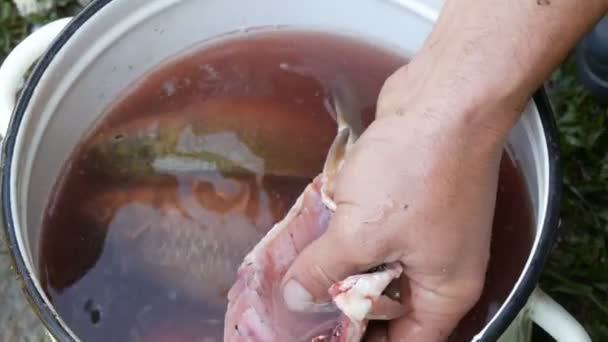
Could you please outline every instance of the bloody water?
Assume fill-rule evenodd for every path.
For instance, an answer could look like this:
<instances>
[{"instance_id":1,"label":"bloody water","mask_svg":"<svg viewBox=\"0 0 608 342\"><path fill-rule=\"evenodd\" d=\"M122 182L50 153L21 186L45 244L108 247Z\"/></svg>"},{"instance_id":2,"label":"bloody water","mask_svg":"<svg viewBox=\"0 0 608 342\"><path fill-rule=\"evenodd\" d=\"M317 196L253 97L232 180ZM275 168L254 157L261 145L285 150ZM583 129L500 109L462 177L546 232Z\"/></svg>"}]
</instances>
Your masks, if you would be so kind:
<instances>
[{"instance_id":1,"label":"bloody water","mask_svg":"<svg viewBox=\"0 0 608 342\"><path fill-rule=\"evenodd\" d=\"M375 103L385 78L408 60L394 51L342 36L281 30L253 32L202 44L162 65L136 84L107 110L67 163L48 206L44 222L40 263L44 288L60 315L83 341L221 341L227 291L245 254L288 210L308 182L320 171L336 129L332 118L332 88L337 77L347 80L354 93L349 108L366 125L374 119ZM454 334L454 341L468 340L490 319L509 292L520 273L532 243L532 213L523 178L513 161L506 156L502 163L488 281L483 297Z\"/></svg>"}]
</instances>

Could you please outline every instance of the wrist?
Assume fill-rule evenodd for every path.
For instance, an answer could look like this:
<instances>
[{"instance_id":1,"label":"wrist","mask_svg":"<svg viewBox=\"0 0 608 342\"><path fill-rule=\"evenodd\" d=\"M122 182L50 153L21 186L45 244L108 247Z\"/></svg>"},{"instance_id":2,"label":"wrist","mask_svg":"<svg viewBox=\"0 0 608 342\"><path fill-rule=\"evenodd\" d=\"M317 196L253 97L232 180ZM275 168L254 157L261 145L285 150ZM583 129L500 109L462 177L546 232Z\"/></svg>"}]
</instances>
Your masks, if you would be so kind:
<instances>
[{"instance_id":1,"label":"wrist","mask_svg":"<svg viewBox=\"0 0 608 342\"><path fill-rule=\"evenodd\" d=\"M513 80L511 84L495 75L487 76L447 56L441 56L432 51L419 53L403 71L395 75L401 80L390 81L403 85L401 89L410 89L410 93L400 97L397 107L393 98L392 108L402 108L402 112L421 117L424 122L429 122L426 129L430 130L439 129L447 134L464 136L486 150L491 151L501 149L511 130L516 123L529 97L527 90L523 90L522 85Z\"/></svg>"},{"instance_id":2,"label":"wrist","mask_svg":"<svg viewBox=\"0 0 608 342\"><path fill-rule=\"evenodd\" d=\"M473 51L474 43L470 42L471 49L466 48L467 42L464 38L453 41L445 41L440 45L425 46L414 58L408 66L409 70L412 74L419 74L418 79L423 82L428 90L435 92L437 97L442 97L450 100L450 104L469 116L473 115L477 117L468 117L472 121L491 121L503 126L505 130L509 130L518 117L536 86L528 81L524 73L513 60L508 57L495 55L481 49Z\"/></svg>"}]
</instances>

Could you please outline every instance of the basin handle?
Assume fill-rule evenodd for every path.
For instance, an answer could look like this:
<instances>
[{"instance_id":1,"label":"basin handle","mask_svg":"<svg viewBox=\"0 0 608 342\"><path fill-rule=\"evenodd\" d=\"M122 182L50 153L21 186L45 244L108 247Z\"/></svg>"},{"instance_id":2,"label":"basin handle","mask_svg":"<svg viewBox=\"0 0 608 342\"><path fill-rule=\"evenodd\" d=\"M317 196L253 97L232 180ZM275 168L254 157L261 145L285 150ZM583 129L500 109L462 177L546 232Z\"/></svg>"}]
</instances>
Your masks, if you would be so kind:
<instances>
[{"instance_id":1,"label":"basin handle","mask_svg":"<svg viewBox=\"0 0 608 342\"><path fill-rule=\"evenodd\" d=\"M557 302L539 288L536 288L529 300L528 312L530 319L550 335L558 342L591 342L591 338L580 323Z\"/></svg>"},{"instance_id":2,"label":"basin handle","mask_svg":"<svg viewBox=\"0 0 608 342\"><path fill-rule=\"evenodd\" d=\"M26 73L47 50L51 44L59 34L67 25L71 21L72 17L67 17L49 23L41 27L33 32L15 47L8 55L0 67L0 137L4 137L7 132L15 106L18 92L24 84Z\"/></svg>"}]
</instances>

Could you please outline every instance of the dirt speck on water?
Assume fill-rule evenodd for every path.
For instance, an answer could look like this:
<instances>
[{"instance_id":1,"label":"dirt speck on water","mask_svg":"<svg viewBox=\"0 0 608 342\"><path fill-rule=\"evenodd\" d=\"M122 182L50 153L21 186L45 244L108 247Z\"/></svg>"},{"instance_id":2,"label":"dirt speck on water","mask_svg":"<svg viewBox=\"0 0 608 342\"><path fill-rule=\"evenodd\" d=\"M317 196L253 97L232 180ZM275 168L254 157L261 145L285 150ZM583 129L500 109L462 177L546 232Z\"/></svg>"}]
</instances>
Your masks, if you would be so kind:
<instances>
[{"instance_id":1,"label":"dirt speck on water","mask_svg":"<svg viewBox=\"0 0 608 342\"><path fill-rule=\"evenodd\" d=\"M11 262L9 253L3 240L0 238L0 334L0 341L37 342L46 342L50 340L46 335L42 325L25 299L24 295L18 282L15 276L15 272L10 268Z\"/></svg>"}]
</instances>

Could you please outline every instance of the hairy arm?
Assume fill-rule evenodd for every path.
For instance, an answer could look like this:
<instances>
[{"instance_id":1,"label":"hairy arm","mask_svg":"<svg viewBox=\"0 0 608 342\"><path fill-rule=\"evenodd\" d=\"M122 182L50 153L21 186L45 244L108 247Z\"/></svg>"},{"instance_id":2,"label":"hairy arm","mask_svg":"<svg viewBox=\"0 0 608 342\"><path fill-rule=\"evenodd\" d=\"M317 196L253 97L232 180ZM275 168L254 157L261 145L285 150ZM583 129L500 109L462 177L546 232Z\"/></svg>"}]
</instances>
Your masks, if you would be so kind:
<instances>
[{"instance_id":1,"label":"hairy arm","mask_svg":"<svg viewBox=\"0 0 608 342\"><path fill-rule=\"evenodd\" d=\"M436 26L426 43L409 67L410 71L419 78L408 80L419 86L426 84L444 98L437 105L460 108L462 113L467 113L467 120L487 128L491 128L503 138L519 116L521 109L529 97L550 75L577 43L608 10L608 0L447 0ZM446 109L438 106L435 110Z\"/></svg>"}]
</instances>

